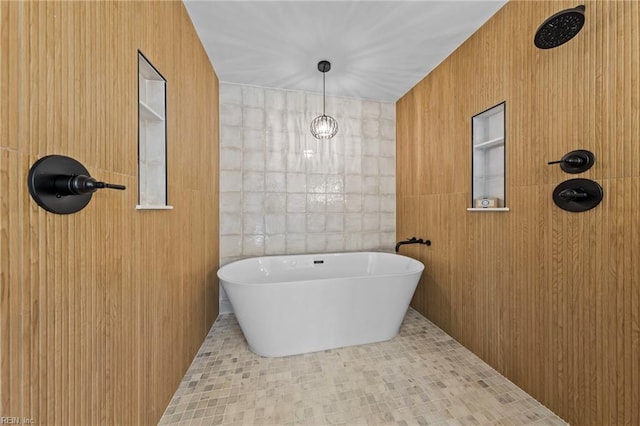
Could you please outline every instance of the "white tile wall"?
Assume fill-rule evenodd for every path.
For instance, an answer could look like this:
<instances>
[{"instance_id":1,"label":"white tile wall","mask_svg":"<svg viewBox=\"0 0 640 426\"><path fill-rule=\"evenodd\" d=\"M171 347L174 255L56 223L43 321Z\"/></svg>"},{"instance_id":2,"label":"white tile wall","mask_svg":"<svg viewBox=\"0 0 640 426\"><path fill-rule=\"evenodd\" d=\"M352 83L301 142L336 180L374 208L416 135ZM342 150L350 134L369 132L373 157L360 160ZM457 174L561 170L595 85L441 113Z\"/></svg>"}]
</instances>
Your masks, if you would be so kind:
<instances>
[{"instance_id":1,"label":"white tile wall","mask_svg":"<svg viewBox=\"0 0 640 426\"><path fill-rule=\"evenodd\" d=\"M337 136L330 140L316 140L309 131L309 124L322 110L321 95L221 83L220 88L220 248L221 264L248 256L362 250L393 250L395 243L395 104L327 96L327 113L337 118L339 129ZM221 290L221 312L228 312L230 306Z\"/></svg>"}]
</instances>

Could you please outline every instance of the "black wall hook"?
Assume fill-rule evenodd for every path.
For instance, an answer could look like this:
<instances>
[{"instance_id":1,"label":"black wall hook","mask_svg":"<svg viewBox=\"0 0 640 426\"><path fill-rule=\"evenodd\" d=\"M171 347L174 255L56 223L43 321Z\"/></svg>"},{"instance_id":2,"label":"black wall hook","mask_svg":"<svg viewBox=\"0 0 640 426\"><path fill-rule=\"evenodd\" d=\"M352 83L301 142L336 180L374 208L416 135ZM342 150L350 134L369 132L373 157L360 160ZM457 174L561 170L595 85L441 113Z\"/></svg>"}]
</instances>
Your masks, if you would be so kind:
<instances>
[{"instance_id":1,"label":"black wall hook","mask_svg":"<svg viewBox=\"0 0 640 426\"><path fill-rule=\"evenodd\" d=\"M555 164L559 164L562 170L567 173L574 174L583 172L591 168L595 162L595 156L591 151L585 150L574 150L564 155L561 160L548 162L549 165Z\"/></svg>"},{"instance_id":2,"label":"black wall hook","mask_svg":"<svg viewBox=\"0 0 640 426\"><path fill-rule=\"evenodd\" d=\"M72 158L59 155L49 155L38 160L34 163L29 171L27 182L30 195L39 206L50 212L58 214L70 214L82 210L89 202L94 192L99 189L106 188L124 190L126 186L100 182L93 178L82 164Z\"/></svg>"}]
</instances>

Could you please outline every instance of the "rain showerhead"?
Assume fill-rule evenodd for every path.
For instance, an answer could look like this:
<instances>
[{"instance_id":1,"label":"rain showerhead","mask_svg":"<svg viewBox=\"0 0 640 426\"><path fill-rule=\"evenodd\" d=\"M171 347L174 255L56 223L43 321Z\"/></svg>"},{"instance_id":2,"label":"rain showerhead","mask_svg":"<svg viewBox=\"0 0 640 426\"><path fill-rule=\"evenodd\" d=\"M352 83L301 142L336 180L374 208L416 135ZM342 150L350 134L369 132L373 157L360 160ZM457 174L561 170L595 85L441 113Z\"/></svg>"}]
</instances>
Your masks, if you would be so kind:
<instances>
[{"instance_id":1,"label":"rain showerhead","mask_svg":"<svg viewBox=\"0 0 640 426\"><path fill-rule=\"evenodd\" d=\"M536 32L534 39L534 44L541 49L550 49L562 45L574 37L582 29L585 19L584 13L585 9L585 5L581 5L574 8L563 10L553 15L543 22Z\"/></svg>"}]
</instances>

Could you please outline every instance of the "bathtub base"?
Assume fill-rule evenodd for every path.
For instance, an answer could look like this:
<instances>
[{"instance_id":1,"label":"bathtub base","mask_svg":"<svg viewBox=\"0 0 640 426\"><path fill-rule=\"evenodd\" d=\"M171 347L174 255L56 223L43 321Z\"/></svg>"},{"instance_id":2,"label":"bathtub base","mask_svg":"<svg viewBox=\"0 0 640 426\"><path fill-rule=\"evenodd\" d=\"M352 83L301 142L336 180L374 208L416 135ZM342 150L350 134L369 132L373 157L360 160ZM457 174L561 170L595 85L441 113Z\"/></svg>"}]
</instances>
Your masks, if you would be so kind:
<instances>
[{"instance_id":1,"label":"bathtub base","mask_svg":"<svg viewBox=\"0 0 640 426\"><path fill-rule=\"evenodd\" d=\"M397 335L424 267L419 261L403 256L384 253L349 253L345 254L284 256L295 259L295 266L316 262L322 257L323 263L318 266L318 278L276 283L241 284L228 281L221 277L221 283L233 307L236 317L250 348L254 353L266 357L280 357L389 340ZM322 279L323 266L330 267L333 262L330 256L355 256L368 256L365 271L368 275L345 272L346 277ZM341 259L336 263L357 264L359 260L355 259ZM263 264L263 268L269 276L278 275ZM299 276L309 277L307 270Z\"/></svg>"}]
</instances>

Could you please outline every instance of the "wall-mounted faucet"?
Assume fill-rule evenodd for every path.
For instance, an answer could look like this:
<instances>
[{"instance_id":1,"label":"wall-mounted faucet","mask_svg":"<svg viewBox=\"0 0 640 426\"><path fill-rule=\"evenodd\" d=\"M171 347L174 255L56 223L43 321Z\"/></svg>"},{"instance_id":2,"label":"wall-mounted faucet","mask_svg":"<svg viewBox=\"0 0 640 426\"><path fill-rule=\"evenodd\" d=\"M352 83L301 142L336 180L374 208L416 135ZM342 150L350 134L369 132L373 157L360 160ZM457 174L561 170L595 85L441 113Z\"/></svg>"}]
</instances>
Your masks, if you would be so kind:
<instances>
[{"instance_id":1,"label":"wall-mounted faucet","mask_svg":"<svg viewBox=\"0 0 640 426\"><path fill-rule=\"evenodd\" d=\"M416 237L412 237L408 239L407 240L398 242L395 247L395 253L399 252L399 250L400 246L408 244L423 244L428 246L432 245L430 240L423 240L422 238L418 239Z\"/></svg>"}]
</instances>

